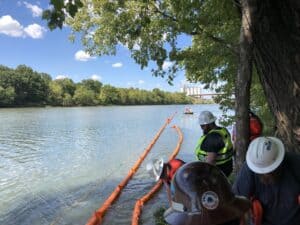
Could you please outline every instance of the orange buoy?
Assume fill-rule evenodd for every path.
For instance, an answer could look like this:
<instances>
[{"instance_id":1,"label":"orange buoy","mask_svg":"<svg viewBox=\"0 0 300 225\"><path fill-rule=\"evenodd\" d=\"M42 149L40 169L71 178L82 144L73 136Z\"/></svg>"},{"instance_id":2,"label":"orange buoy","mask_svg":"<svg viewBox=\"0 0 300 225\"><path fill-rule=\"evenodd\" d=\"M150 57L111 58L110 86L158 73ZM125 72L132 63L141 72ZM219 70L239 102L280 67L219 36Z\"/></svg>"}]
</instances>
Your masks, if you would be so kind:
<instances>
[{"instance_id":1,"label":"orange buoy","mask_svg":"<svg viewBox=\"0 0 300 225\"><path fill-rule=\"evenodd\" d=\"M159 180L151 190L145 195L141 198L137 200L133 211L132 220L132 225L138 225L139 218L142 210L143 205L159 190L162 184L162 180ZM169 159L170 160L175 158L179 151L183 140L183 136L181 131L177 126L173 126L173 128L175 128L179 135L179 140L172 154Z\"/></svg>"},{"instance_id":2,"label":"orange buoy","mask_svg":"<svg viewBox=\"0 0 300 225\"><path fill-rule=\"evenodd\" d=\"M119 184L98 210L94 212L87 222L86 225L97 225L101 224L104 216L107 210L113 203L118 197L123 189L142 163L144 159L150 151L157 140L165 128L171 121L174 117L176 113L175 112L172 116L167 119L165 123L158 132L155 136L154 138L139 158L134 165L130 170L128 174Z\"/></svg>"}]
</instances>

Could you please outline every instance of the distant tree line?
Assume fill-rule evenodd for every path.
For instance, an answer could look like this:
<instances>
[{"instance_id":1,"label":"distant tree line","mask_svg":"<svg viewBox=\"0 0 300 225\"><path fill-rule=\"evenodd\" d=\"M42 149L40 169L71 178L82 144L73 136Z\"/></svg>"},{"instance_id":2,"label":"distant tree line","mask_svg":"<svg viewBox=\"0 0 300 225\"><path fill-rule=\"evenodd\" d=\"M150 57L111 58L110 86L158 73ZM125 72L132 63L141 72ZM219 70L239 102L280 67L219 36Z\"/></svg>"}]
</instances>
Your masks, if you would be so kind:
<instances>
[{"instance_id":1,"label":"distant tree line","mask_svg":"<svg viewBox=\"0 0 300 225\"><path fill-rule=\"evenodd\" d=\"M104 85L100 82L96 80L90 79L83 80L78 83L74 83L70 78L52 80L51 76L45 73L40 73L25 65L19 65L15 70L2 65L0 65L0 106L3 107L26 106L41 106L45 105L58 106L85 106L108 105L137 105L170 104L187 104L192 103L192 100L183 93L175 92L176 93L166 92L156 88L151 91L142 90L135 88L119 88L108 85Z\"/></svg>"}]
</instances>

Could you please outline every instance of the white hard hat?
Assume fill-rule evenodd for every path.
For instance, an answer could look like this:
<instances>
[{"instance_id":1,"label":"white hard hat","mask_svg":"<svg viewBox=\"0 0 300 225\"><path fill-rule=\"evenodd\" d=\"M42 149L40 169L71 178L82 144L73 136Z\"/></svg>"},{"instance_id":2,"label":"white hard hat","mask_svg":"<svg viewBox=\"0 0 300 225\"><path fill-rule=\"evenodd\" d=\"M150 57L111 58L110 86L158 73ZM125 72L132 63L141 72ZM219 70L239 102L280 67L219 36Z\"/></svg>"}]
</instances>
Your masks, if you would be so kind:
<instances>
[{"instance_id":1,"label":"white hard hat","mask_svg":"<svg viewBox=\"0 0 300 225\"><path fill-rule=\"evenodd\" d=\"M200 125L203 125L212 123L216 121L216 117L209 111L202 111L199 116L198 120Z\"/></svg>"},{"instance_id":2,"label":"white hard hat","mask_svg":"<svg viewBox=\"0 0 300 225\"><path fill-rule=\"evenodd\" d=\"M251 142L248 148L248 150L246 156L246 161L249 168L254 172L258 174L264 174L269 173L275 170L282 162L284 158L285 152L284 146L282 142L282 141L277 138L273 137L258 137Z\"/></svg>"},{"instance_id":3,"label":"white hard hat","mask_svg":"<svg viewBox=\"0 0 300 225\"><path fill-rule=\"evenodd\" d=\"M155 181L158 181L159 180L161 175L163 171L164 161L161 157L160 159L154 159L150 162L147 164L146 168L148 172L151 176L155 178Z\"/></svg>"}]
</instances>

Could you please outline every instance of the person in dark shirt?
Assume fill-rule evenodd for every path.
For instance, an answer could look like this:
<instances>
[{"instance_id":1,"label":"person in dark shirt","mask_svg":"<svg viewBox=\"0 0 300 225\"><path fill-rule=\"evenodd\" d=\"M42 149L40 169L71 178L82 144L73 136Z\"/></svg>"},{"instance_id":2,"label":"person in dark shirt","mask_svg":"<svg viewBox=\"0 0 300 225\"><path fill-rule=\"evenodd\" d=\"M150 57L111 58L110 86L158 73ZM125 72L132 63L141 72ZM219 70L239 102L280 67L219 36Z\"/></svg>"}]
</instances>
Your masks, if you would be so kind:
<instances>
[{"instance_id":1,"label":"person in dark shirt","mask_svg":"<svg viewBox=\"0 0 300 225\"><path fill-rule=\"evenodd\" d=\"M174 190L174 195L171 207L165 211L164 216L165 221L170 225L239 225L241 220L246 212L250 209L251 205L250 201L247 198L239 196L233 194L230 183L224 173L216 166L205 162L196 161L196 162L187 163L178 169L171 183Z\"/></svg>"},{"instance_id":2,"label":"person in dark shirt","mask_svg":"<svg viewBox=\"0 0 300 225\"><path fill-rule=\"evenodd\" d=\"M263 225L293 225L300 224L300 154L286 152L283 144L280 139L273 137L258 137L251 142L246 153L246 160L233 185L233 190L235 194L241 195L254 200L260 204L261 212L258 211L259 217L254 213L254 218L256 218L256 223Z\"/></svg>"},{"instance_id":3,"label":"person in dark shirt","mask_svg":"<svg viewBox=\"0 0 300 225\"><path fill-rule=\"evenodd\" d=\"M207 111L202 111L199 116L199 123L203 131L203 135L198 141L195 152L198 160L210 163L220 168L224 172L226 176L230 175L233 169L233 147L230 134L226 128L220 127L215 124L216 118L211 112Z\"/></svg>"}]
</instances>

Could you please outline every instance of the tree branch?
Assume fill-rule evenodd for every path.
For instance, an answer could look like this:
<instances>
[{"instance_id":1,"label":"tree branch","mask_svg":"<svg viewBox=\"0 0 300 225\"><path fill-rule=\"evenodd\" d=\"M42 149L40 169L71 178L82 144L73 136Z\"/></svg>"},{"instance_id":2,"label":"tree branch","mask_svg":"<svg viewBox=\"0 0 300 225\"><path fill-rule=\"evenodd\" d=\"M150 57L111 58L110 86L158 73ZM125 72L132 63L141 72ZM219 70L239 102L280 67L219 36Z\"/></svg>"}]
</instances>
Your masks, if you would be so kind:
<instances>
[{"instance_id":1,"label":"tree branch","mask_svg":"<svg viewBox=\"0 0 300 225\"><path fill-rule=\"evenodd\" d=\"M202 28L199 25L198 30L199 31L195 30L190 32L189 31L185 31L185 33L193 36L198 35L204 35L213 41L223 45L231 51L236 55L238 56L239 54L238 46L231 43L225 42L227 41L223 39L215 36L207 32ZM158 13L164 17L171 20L173 22L177 22L175 23L179 24L179 22L176 18L171 15L170 15L165 12L160 10L158 5L154 3L153 4L153 5L155 9L154 13Z\"/></svg>"}]
</instances>

